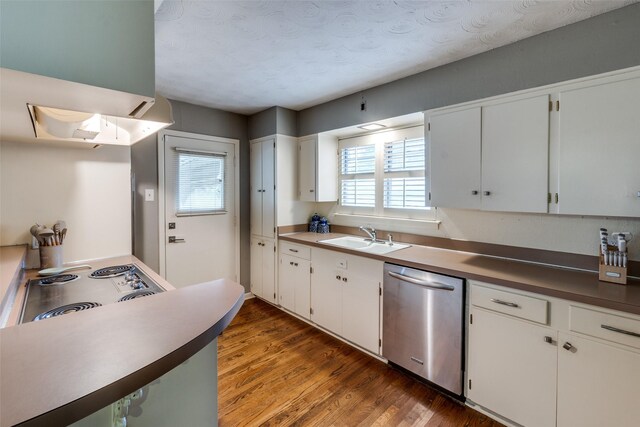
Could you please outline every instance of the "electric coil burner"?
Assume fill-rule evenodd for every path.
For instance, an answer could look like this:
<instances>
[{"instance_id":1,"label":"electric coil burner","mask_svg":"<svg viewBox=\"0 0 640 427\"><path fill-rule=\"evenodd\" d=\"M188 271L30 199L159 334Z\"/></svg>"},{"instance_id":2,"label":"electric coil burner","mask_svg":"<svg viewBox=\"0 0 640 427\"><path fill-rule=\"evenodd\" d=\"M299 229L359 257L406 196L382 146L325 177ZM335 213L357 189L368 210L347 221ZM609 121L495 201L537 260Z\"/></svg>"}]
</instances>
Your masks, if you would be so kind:
<instances>
[{"instance_id":1,"label":"electric coil burner","mask_svg":"<svg viewBox=\"0 0 640 427\"><path fill-rule=\"evenodd\" d=\"M40 314L35 317L32 321L37 321L54 317L61 315L70 313L89 309L97 307L103 305L95 302L81 302L79 303L75 303L62 306L53 309Z\"/></svg>"},{"instance_id":2,"label":"electric coil burner","mask_svg":"<svg viewBox=\"0 0 640 427\"><path fill-rule=\"evenodd\" d=\"M27 292L21 314L20 323L43 320L74 312L90 309L108 304L123 302L164 292L165 291L134 264L112 266L78 274L66 274L30 280L27 285Z\"/></svg>"}]
</instances>

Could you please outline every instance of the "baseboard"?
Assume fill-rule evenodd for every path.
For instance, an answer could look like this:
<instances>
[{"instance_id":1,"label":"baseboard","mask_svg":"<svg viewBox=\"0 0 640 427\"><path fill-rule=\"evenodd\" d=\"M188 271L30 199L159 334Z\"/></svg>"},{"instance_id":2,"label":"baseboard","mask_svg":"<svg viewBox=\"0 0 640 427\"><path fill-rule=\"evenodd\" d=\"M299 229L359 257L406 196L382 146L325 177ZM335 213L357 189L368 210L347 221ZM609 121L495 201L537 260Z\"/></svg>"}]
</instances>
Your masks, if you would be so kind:
<instances>
[{"instance_id":1,"label":"baseboard","mask_svg":"<svg viewBox=\"0 0 640 427\"><path fill-rule=\"evenodd\" d=\"M247 300L255 298L254 294L253 294L250 292L246 292L244 295L244 300Z\"/></svg>"},{"instance_id":2,"label":"baseboard","mask_svg":"<svg viewBox=\"0 0 640 427\"><path fill-rule=\"evenodd\" d=\"M523 426L503 417L496 413L483 407L468 399L467 399L465 403L466 406L491 418L503 424L508 427L523 427Z\"/></svg>"}]
</instances>

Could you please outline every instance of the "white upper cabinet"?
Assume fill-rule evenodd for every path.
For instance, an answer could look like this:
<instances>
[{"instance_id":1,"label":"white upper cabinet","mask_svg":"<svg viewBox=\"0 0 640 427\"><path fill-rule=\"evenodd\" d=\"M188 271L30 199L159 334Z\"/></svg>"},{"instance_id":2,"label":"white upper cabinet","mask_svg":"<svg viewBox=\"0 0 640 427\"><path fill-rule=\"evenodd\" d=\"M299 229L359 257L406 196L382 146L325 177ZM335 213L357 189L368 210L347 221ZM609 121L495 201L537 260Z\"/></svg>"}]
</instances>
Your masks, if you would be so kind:
<instances>
[{"instance_id":1,"label":"white upper cabinet","mask_svg":"<svg viewBox=\"0 0 640 427\"><path fill-rule=\"evenodd\" d=\"M430 157L431 206L439 207L480 209L480 190L481 173L480 168L481 146L481 108L473 108L436 114L430 117L430 133L429 137Z\"/></svg>"},{"instance_id":2,"label":"white upper cabinet","mask_svg":"<svg viewBox=\"0 0 640 427\"><path fill-rule=\"evenodd\" d=\"M337 155L338 142L336 138L325 135L312 135L300 139L298 143L298 184L299 198L301 201L320 202L334 202L338 200L337 185L338 166Z\"/></svg>"},{"instance_id":3,"label":"white upper cabinet","mask_svg":"<svg viewBox=\"0 0 640 427\"><path fill-rule=\"evenodd\" d=\"M559 162L558 209L560 213L574 214L628 216L640 217L640 77L606 83L559 92Z\"/></svg>"},{"instance_id":4,"label":"white upper cabinet","mask_svg":"<svg viewBox=\"0 0 640 427\"><path fill-rule=\"evenodd\" d=\"M466 103L425 112L429 130L431 205L435 207L476 209L499 211L640 217L640 176L638 164L640 155L640 67L635 68Z\"/></svg>"},{"instance_id":5,"label":"white upper cabinet","mask_svg":"<svg viewBox=\"0 0 640 427\"><path fill-rule=\"evenodd\" d=\"M250 148L251 171L250 176L251 198L250 196L251 210L250 218L251 228L251 234L271 238L275 237L275 139L269 139L261 141L252 142Z\"/></svg>"},{"instance_id":6,"label":"white upper cabinet","mask_svg":"<svg viewBox=\"0 0 640 427\"><path fill-rule=\"evenodd\" d=\"M478 209L492 211L547 212L549 129L549 95L525 98L507 99L503 102L470 108L439 112L428 117L429 123L431 205L436 207Z\"/></svg>"},{"instance_id":7,"label":"white upper cabinet","mask_svg":"<svg viewBox=\"0 0 640 427\"><path fill-rule=\"evenodd\" d=\"M531 98L514 100L482 108L482 153L481 157L482 193L481 209L492 211L547 212L548 179L549 123L549 94Z\"/></svg>"}]
</instances>

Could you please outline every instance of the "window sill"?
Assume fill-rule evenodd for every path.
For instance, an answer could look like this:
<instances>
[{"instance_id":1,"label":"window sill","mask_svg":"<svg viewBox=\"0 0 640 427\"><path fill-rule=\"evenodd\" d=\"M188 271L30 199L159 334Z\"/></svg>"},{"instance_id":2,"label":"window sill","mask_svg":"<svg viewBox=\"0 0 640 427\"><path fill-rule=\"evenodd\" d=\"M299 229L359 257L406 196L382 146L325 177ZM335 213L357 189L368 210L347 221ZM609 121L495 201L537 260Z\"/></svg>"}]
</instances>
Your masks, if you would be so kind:
<instances>
[{"instance_id":1,"label":"window sill","mask_svg":"<svg viewBox=\"0 0 640 427\"><path fill-rule=\"evenodd\" d=\"M431 219L415 219L371 216L351 214L335 213L329 217L331 224L355 227L363 226L370 226L388 231L403 232L415 234L421 234L432 231L438 231L441 220Z\"/></svg>"}]
</instances>

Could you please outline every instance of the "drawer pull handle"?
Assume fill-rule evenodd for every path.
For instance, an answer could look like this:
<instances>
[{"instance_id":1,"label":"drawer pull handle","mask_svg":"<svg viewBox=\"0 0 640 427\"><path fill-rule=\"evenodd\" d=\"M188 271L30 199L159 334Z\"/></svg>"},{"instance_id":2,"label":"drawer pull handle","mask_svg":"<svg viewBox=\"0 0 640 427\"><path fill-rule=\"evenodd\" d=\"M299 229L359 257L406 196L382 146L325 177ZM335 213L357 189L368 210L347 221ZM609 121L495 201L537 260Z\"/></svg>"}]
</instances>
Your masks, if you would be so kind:
<instances>
[{"instance_id":1,"label":"drawer pull handle","mask_svg":"<svg viewBox=\"0 0 640 427\"><path fill-rule=\"evenodd\" d=\"M497 304L504 305L510 307L516 308L520 308L520 306L516 303L505 301L498 299L492 298L491 301Z\"/></svg>"},{"instance_id":2,"label":"drawer pull handle","mask_svg":"<svg viewBox=\"0 0 640 427\"><path fill-rule=\"evenodd\" d=\"M601 328L614 332L623 334L635 337L639 337L640 339L640 333L639 333L628 331L611 326L602 324L604 325L601 325Z\"/></svg>"},{"instance_id":3,"label":"drawer pull handle","mask_svg":"<svg viewBox=\"0 0 640 427\"><path fill-rule=\"evenodd\" d=\"M296 253L300 252L296 249L289 249L289 251Z\"/></svg>"}]
</instances>

